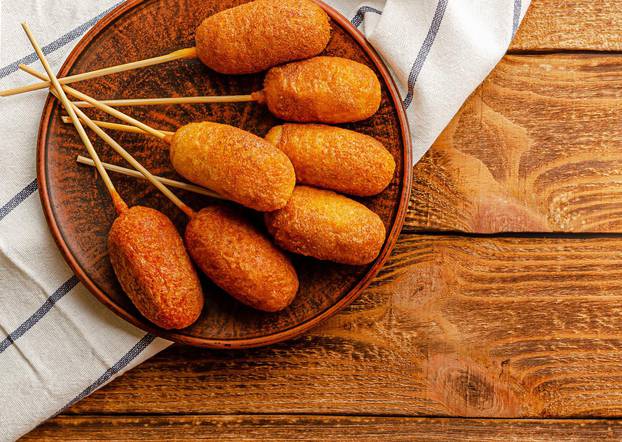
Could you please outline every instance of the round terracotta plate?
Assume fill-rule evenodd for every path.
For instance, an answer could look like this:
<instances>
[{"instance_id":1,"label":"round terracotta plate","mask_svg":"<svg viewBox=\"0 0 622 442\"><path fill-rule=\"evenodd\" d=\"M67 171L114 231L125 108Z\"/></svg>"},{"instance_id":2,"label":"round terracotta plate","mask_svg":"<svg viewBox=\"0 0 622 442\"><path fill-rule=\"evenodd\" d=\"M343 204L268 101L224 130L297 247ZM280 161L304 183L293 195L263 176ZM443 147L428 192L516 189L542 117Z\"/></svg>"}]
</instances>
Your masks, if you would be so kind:
<instances>
[{"instance_id":1,"label":"round terracotta plate","mask_svg":"<svg viewBox=\"0 0 622 442\"><path fill-rule=\"evenodd\" d=\"M368 120L345 127L376 137L393 153L397 166L394 181L381 195L360 200L381 217L387 228L387 240L378 259L369 266L347 266L296 256L292 256L300 278L300 290L292 306L277 314L261 313L241 305L205 279L206 306L200 319L191 327L178 331L166 331L153 326L140 315L122 291L114 275L107 255L106 238L115 215L109 196L94 169L75 163L76 155L86 153L73 127L62 123L60 105L53 99L47 100L42 117L38 145L38 177L43 208L53 235L66 260L86 287L102 302L120 316L142 329L171 340L204 347L239 348L270 344L296 336L335 313L356 298L386 260L398 237L407 208L411 176L410 143L405 115L393 83L379 58L349 21L330 8L323 5L331 17L332 37L325 54L353 59L374 68L383 85L383 100L379 112ZM205 17L244 2L239 0L130 0L113 10L86 35L70 55L61 70L59 77L165 54L177 49L194 46L195 28ZM263 74L236 76L221 75L209 70L197 60L181 60L174 62L79 83L74 86L95 98L127 98L206 95L245 94L262 88ZM124 108L125 112L157 128L173 130L188 122L206 120L230 124L262 136L278 121L261 104L238 104L188 105ZM183 214L146 182L112 173L112 178L121 196L131 205L144 205L160 210L170 217L182 233L187 221ZM113 136L154 174L180 179L169 165L167 144L141 135L109 131ZM128 166L92 133L91 137L103 161ZM175 192L196 210L215 202L208 198L180 191ZM249 210L249 216L261 225L261 216ZM112 120L104 114L90 111L96 118Z\"/></svg>"}]
</instances>

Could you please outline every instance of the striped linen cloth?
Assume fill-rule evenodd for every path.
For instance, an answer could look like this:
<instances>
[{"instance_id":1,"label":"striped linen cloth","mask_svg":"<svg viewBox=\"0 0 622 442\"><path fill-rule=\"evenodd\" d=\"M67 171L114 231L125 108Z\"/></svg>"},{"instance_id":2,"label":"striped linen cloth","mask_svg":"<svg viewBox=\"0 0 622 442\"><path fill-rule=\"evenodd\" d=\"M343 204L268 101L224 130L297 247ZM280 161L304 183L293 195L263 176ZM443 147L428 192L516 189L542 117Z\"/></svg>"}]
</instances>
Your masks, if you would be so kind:
<instances>
[{"instance_id":1,"label":"striped linen cloth","mask_svg":"<svg viewBox=\"0 0 622 442\"><path fill-rule=\"evenodd\" d=\"M132 367L167 347L171 343L143 332L119 319L91 296L72 273L57 250L46 225L38 199L35 165L35 149L39 118L46 96L45 90L0 100L0 204L0 440L14 440L48 418L60 412ZM469 95L503 56L529 5L529 0L369 0L334 0L328 2L352 21L365 35L387 62L397 82L411 125L414 159L419 160ZM28 20L53 68L57 70L83 34L116 5L118 0L31 0L0 2L0 89L31 83L32 79L17 73L19 63L39 64L19 24Z\"/></svg>"}]
</instances>

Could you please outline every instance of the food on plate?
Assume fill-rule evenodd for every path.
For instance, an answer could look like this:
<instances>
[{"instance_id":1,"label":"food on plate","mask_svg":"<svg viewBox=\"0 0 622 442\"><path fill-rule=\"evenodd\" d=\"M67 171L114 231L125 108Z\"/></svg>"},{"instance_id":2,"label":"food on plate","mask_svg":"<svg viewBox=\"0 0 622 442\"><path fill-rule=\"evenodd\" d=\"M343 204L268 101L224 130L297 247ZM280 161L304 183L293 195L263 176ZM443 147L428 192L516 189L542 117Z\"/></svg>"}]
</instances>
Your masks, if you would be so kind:
<instances>
[{"instance_id":1,"label":"food on plate","mask_svg":"<svg viewBox=\"0 0 622 442\"><path fill-rule=\"evenodd\" d=\"M382 192L390 183L394 175L396 165L393 157L383 144L374 138L357 132L333 126L314 124L285 124L271 128L265 139L281 150L288 156L294 167L297 182L357 196L370 196Z\"/></svg>"},{"instance_id":2,"label":"food on plate","mask_svg":"<svg viewBox=\"0 0 622 442\"><path fill-rule=\"evenodd\" d=\"M108 248L111 263L121 286L136 307L148 320L165 329L179 329L187 327L197 320L203 308L204 300L200 282L184 247L183 241L170 219L157 210L141 206L134 206L121 213L113 223L108 236Z\"/></svg>"},{"instance_id":3,"label":"food on plate","mask_svg":"<svg viewBox=\"0 0 622 442\"><path fill-rule=\"evenodd\" d=\"M186 228L185 240L188 251L201 270L217 285L241 302L256 309L268 312L274 312L282 310L290 304L297 293L299 284L296 271L289 258L249 221L240 210L220 205L215 205L203 209L194 215Z\"/></svg>"},{"instance_id":4,"label":"food on plate","mask_svg":"<svg viewBox=\"0 0 622 442\"><path fill-rule=\"evenodd\" d=\"M360 62L334 56L316 56L326 48L331 33L327 14L312 0L257 0L207 17L196 30L196 47L178 51L176 55L160 57L160 61L196 57L216 72L228 74L248 74L268 69L262 90L249 95L222 97L196 97L200 102L255 101L265 104L274 116L292 122L273 127L264 139L237 127L214 122L189 123L170 133L160 131L66 86L67 93L84 101L77 104L96 107L134 126L131 131L141 130L170 144L170 162L181 177L213 191L212 195L262 212L267 232L253 224L245 210L230 204L212 204L196 212L183 202L75 106L75 111L84 122L190 218L182 238L169 218L157 210L141 206L127 207L107 181L118 214L107 237L110 261L121 286L144 317L164 329L183 329L199 319L205 300L193 263L216 285L243 304L265 312L279 312L291 305L299 289L299 277L286 251L342 264L367 265L377 259L388 234L381 218L363 204L339 193L363 197L377 195L388 187L395 175L396 161L381 141L359 132L323 124L358 122L376 114L382 101L381 84L374 71ZM191 103L193 97L112 101L118 105L178 103ZM155 64L155 58L93 74L100 75ZM104 180L109 180L91 145L89 151ZM126 130L125 126L110 122L100 124L108 128ZM80 133L78 116L69 115ZM64 105L74 109L65 96Z\"/></svg>"},{"instance_id":5,"label":"food on plate","mask_svg":"<svg viewBox=\"0 0 622 442\"><path fill-rule=\"evenodd\" d=\"M170 141L170 157L172 165L179 174L192 182L211 189L225 197L250 208L260 211L269 211L279 209L285 205L291 196L295 183L295 172L290 160L282 151L258 136L229 125L207 122L187 124L178 129Z\"/></svg>"},{"instance_id":6,"label":"food on plate","mask_svg":"<svg viewBox=\"0 0 622 442\"><path fill-rule=\"evenodd\" d=\"M312 57L322 52L327 45L330 38L330 26L328 16L316 3L310 0L258 0L225 10L204 19L196 31L196 48L199 59L206 65L217 72L228 74L244 74L260 72L273 66L296 60Z\"/></svg>"},{"instance_id":7,"label":"food on plate","mask_svg":"<svg viewBox=\"0 0 622 442\"><path fill-rule=\"evenodd\" d=\"M323 260L328 260L340 263L356 265L368 264L377 257L385 240L386 232L385 226L379 216L360 203L331 191L305 186L296 186L291 199L284 208L264 214L265 224L278 245L289 251Z\"/></svg>"},{"instance_id":8,"label":"food on plate","mask_svg":"<svg viewBox=\"0 0 622 442\"><path fill-rule=\"evenodd\" d=\"M378 111L381 101L381 88L379 80L371 68L355 61L339 57L319 56L307 60L290 63L270 69L266 75L263 90L252 95L260 102L265 102L271 113L277 117L287 121L304 122L342 123L359 121L368 118Z\"/></svg>"}]
</instances>

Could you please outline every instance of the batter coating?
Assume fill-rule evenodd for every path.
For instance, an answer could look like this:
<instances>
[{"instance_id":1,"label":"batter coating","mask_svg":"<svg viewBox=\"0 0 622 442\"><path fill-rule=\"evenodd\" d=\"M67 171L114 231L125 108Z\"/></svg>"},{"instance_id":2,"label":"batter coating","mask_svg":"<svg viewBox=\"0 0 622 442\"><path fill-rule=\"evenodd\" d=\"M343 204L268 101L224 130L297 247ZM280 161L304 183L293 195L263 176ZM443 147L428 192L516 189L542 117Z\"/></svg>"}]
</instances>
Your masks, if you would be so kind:
<instances>
[{"instance_id":1,"label":"batter coating","mask_svg":"<svg viewBox=\"0 0 622 442\"><path fill-rule=\"evenodd\" d=\"M363 120L373 115L379 108L381 100L381 88L380 83L374 72L368 67L352 60L338 57L319 56L311 59L287 64L270 69L265 78L263 91L253 94L258 101L265 101L271 113L283 120L301 122L343 123Z\"/></svg>"},{"instance_id":2,"label":"batter coating","mask_svg":"<svg viewBox=\"0 0 622 442\"><path fill-rule=\"evenodd\" d=\"M180 329L189 326L198 319L204 304L204 300L200 282L178 232L168 217L156 210L140 206L133 206L123 213L114 221L108 236L108 247L110 259L115 273L123 289L143 316L158 326L167 329Z\"/></svg>"},{"instance_id":3,"label":"batter coating","mask_svg":"<svg viewBox=\"0 0 622 442\"><path fill-rule=\"evenodd\" d=\"M346 264L360 265L369 263L377 257L385 240L386 230L380 217L363 205L337 193L305 186L297 186L287 206L277 211L264 214L264 219L269 232L274 237L276 244L289 251L323 260L328 260Z\"/></svg>"},{"instance_id":4,"label":"batter coating","mask_svg":"<svg viewBox=\"0 0 622 442\"><path fill-rule=\"evenodd\" d=\"M330 28L328 16L317 4L309 0L257 0L218 13L205 19L197 29L196 38L197 55L203 63L215 71L226 74L244 74L260 72L273 66L291 61L313 57L324 50L330 38Z\"/></svg>"},{"instance_id":5,"label":"batter coating","mask_svg":"<svg viewBox=\"0 0 622 442\"><path fill-rule=\"evenodd\" d=\"M273 127L268 133L265 138L286 154L294 166L297 182L359 196L370 196L382 192L392 180L396 165L392 155L379 141L372 137L356 132L332 126L313 124L286 124Z\"/></svg>"},{"instance_id":6,"label":"batter coating","mask_svg":"<svg viewBox=\"0 0 622 442\"><path fill-rule=\"evenodd\" d=\"M190 181L211 189L222 195L247 207L260 211L270 211L284 207L291 195L295 184L295 174L293 166L287 156L274 146L258 136L232 126L209 122L187 124L177 130L171 142L170 151L171 162L176 171Z\"/></svg>"},{"instance_id":7,"label":"batter coating","mask_svg":"<svg viewBox=\"0 0 622 442\"><path fill-rule=\"evenodd\" d=\"M296 272L289 258L243 216L239 210L223 206L212 206L197 213L188 224L185 235L185 239L188 251L201 270L217 285L244 304L262 311L275 312L286 308L293 300L297 292L299 283Z\"/></svg>"}]
</instances>

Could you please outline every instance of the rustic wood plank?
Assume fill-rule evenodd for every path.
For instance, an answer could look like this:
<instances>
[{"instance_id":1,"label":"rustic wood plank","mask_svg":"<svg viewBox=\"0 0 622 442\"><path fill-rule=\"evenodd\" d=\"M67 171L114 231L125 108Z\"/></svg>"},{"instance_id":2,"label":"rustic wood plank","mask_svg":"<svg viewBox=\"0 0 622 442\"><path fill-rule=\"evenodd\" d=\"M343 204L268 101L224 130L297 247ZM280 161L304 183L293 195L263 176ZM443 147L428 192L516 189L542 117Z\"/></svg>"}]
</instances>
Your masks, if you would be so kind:
<instances>
[{"instance_id":1,"label":"rustic wood plank","mask_svg":"<svg viewBox=\"0 0 622 442\"><path fill-rule=\"evenodd\" d=\"M234 440L238 441L255 440L344 440L370 441L383 440L460 441L494 441L519 440L542 441L558 440L571 441L594 440L619 440L622 436L622 422L609 420L518 420L434 418L372 417L341 416L265 416L240 415L236 416L140 416L124 417L102 416L64 416L56 418L41 426L27 436L21 441L78 440L125 441L130 440Z\"/></svg>"},{"instance_id":2,"label":"rustic wood plank","mask_svg":"<svg viewBox=\"0 0 622 442\"><path fill-rule=\"evenodd\" d=\"M150 360L73 407L69 412L87 414L174 413L234 414L238 413L311 414L501 417L612 417L622 415L622 334L619 327L622 322L622 239L468 238L404 234L387 266L364 295L344 312L303 337L292 342L259 349L230 352L175 346Z\"/></svg>"},{"instance_id":3,"label":"rustic wood plank","mask_svg":"<svg viewBox=\"0 0 622 442\"><path fill-rule=\"evenodd\" d=\"M489 77L473 94L415 169L411 208L407 221L407 229L422 230L455 230L484 233L508 231L622 232L622 57L584 55L506 56Z\"/></svg>"},{"instance_id":4,"label":"rustic wood plank","mask_svg":"<svg viewBox=\"0 0 622 442\"><path fill-rule=\"evenodd\" d=\"M617 51L622 50L622 8L617 0L532 0L531 5L510 49L513 50L594 50Z\"/></svg>"}]
</instances>

